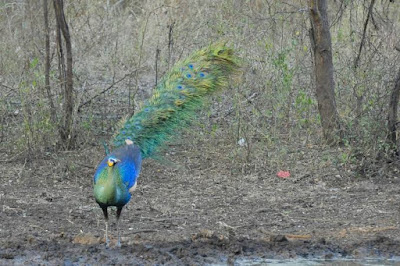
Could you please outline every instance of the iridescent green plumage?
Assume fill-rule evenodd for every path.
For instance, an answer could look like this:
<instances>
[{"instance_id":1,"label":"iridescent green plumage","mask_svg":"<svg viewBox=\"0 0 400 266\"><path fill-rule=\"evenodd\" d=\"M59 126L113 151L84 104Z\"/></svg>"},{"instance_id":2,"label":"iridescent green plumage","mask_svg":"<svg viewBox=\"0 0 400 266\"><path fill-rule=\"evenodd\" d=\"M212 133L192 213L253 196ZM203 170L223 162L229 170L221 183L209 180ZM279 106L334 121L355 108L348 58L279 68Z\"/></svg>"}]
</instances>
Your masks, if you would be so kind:
<instances>
[{"instance_id":1,"label":"iridescent green plumage","mask_svg":"<svg viewBox=\"0 0 400 266\"><path fill-rule=\"evenodd\" d=\"M136 114L127 120L114 139L114 146L117 147L124 145L126 139L131 139L134 143L140 147L143 158L150 157L161 146L163 142L171 137L177 129L185 126L195 115L196 111L201 107L204 100L203 97L213 92L227 87L229 76L238 69L237 60L233 54L233 50L221 43L217 43L196 52L182 62L176 64L176 66L167 74L156 88L153 95Z\"/></svg>"}]
</instances>

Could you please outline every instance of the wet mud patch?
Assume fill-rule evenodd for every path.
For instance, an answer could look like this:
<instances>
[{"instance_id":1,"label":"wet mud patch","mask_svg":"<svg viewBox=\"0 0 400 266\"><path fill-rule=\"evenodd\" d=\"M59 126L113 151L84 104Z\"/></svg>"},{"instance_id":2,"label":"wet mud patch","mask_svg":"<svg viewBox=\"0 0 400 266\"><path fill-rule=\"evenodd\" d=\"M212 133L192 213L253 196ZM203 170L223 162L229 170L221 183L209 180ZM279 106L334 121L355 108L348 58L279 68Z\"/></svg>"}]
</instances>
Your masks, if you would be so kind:
<instances>
[{"instance_id":1,"label":"wet mud patch","mask_svg":"<svg viewBox=\"0 0 400 266\"><path fill-rule=\"evenodd\" d=\"M398 178L360 179L356 180L336 175L296 175L283 179L268 171L233 176L224 166L208 168L188 164L188 169L179 169L159 164L153 161L146 161L137 189L130 203L124 208L121 219L122 247L106 249L104 245L104 223L101 210L94 201L92 194L92 177L95 165L103 155L93 150L86 153L69 153L30 162L8 162L0 165L1 178L0 191L0 264L63 264L68 265L85 264L208 264L235 264L247 259L251 260L288 259L296 258L319 259L326 261L344 258L362 259L366 258L395 259L400 258L400 183ZM112 216L110 233L115 241L115 220ZM89 159L87 165L75 164Z\"/></svg>"},{"instance_id":2,"label":"wet mud patch","mask_svg":"<svg viewBox=\"0 0 400 266\"><path fill-rule=\"evenodd\" d=\"M97 243L83 244L78 244L65 240L39 241L22 246L15 243L4 244L0 252L0 260L1 264L17 263L24 264L42 263L72 265L85 263L94 264L165 264L176 265L199 264L237 264L244 261L256 261L303 259L325 261L339 261L344 258L351 258L357 260L362 260L366 258L378 258L383 261L387 259L400 259L399 242L383 237L372 240L341 246L323 239L297 240L291 240L283 235L271 236L269 240L258 240L242 238L230 239L215 235L209 237L192 238L179 242L151 243L142 243L138 241L126 243L120 248L113 247L107 248L102 244Z\"/></svg>"}]
</instances>

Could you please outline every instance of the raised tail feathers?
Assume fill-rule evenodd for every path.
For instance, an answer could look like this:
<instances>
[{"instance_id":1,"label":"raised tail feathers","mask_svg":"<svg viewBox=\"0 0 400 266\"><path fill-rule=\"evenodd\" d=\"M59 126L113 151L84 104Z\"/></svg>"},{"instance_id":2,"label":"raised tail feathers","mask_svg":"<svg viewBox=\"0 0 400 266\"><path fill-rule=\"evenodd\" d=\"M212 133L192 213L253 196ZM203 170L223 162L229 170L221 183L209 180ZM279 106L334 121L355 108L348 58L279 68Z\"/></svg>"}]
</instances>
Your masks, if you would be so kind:
<instances>
[{"instance_id":1,"label":"raised tail feathers","mask_svg":"<svg viewBox=\"0 0 400 266\"><path fill-rule=\"evenodd\" d=\"M181 128L187 125L201 106L204 100L204 96L227 87L229 82L229 76L235 73L238 68L238 63L232 49L220 43L209 46L192 54L190 57L179 63L166 75L155 89L153 96L145 103L140 111L126 121L115 137L113 143L116 148L124 144L126 139L130 139L140 147L143 158L149 157L161 146L163 142L171 137L177 129Z\"/></svg>"}]
</instances>

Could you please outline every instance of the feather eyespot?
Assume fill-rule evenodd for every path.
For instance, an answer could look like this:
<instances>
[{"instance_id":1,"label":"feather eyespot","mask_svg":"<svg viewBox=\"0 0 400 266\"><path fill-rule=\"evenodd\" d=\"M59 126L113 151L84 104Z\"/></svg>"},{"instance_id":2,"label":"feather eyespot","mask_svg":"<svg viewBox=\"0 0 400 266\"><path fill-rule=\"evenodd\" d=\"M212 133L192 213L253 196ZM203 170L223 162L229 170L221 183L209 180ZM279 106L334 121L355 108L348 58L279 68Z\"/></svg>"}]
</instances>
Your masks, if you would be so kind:
<instances>
[{"instance_id":1,"label":"feather eyespot","mask_svg":"<svg viewBox=\"0 0 400 266\"><path fill-rule=\"evenodd\" d=\"M177 88L178 90L182 90L184 87L182 85L178 85Z\"/></svg>"},{"instance_id":2,"label":"feather eyespot","mask_svg":"<svg viewBox=\"0 0 400 266\"><path fill-rule=\"evenodd\" d=\"M145 112L149 112L150 110L150 108L145 108L144 110Z\"/></svg>"},{"instance_id":3,"label":"feather eyespot","mask_svg":"<svg viewBox=\"0 0 400 266\"><path fill-rule=\"evenodd\" d=\"M125 135L126 133L125 129L124 131L123 129L121 132L122 135Z\"/></svg>"},{"instance_id":4,"label":"feather eyespot","mask_svg":"<svg viewBox=\"0 0 400 266\"><path fill-rule=\"evenodd\" d=\"M192 68L193 70L194 66L193 64L189 64L188 66L191 70Z\"/></svg>"},{"instance_id":5,"label":"feather eyespot","mask_svg":"<svg viewBox=\"0 0 400 266\"><path fill-rule=\"evenodd\" d=\"M199 75L200 78L203 78L207 75L203 72L200 72Z\"/></svg>"},{"instance_id":6,"label":"feather eyespot","mask_svg":"<svg viewBox=\"0 0 400 266\"><path fill-rule=\"evenodd\" d=\"M181 106L183 103L183 101L181 100L176 100L175 103L176 106Z\"/></svg>"},{"instance_id":7,"label":"feather eyespot","mask_svg":"<svg viewBox=\"0 0 400 266\"><path fill-rule=\"evenodd\" d=\"M192 74L191 73L187 73L186 76L186 78L192 78Z\"/></svg>"}]
</instances>

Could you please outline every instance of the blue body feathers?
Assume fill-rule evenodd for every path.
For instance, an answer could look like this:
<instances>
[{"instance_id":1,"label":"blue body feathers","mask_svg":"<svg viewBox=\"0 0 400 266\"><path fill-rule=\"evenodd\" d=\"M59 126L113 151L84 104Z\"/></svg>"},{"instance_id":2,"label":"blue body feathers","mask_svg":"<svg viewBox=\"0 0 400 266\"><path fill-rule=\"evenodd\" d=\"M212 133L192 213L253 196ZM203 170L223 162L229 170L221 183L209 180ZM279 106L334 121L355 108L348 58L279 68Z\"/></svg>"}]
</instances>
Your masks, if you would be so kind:
<instances>
[{"instance_id":1,"label":"blue body feathers","mask_svg":"<svg viewBox=\"0 0 400 266\"><path fill-rule=\"evenodd\" d=\"M96 200L99 204L107 206L124 206L129 201L131 196L129 192L135 185L141 169L141 162L142 162L140 149L134 145L126 145L115 150L104 158L102 162L99 165L94 176L94 192Z\"/></svg>"}]
</instances>

